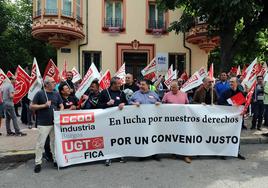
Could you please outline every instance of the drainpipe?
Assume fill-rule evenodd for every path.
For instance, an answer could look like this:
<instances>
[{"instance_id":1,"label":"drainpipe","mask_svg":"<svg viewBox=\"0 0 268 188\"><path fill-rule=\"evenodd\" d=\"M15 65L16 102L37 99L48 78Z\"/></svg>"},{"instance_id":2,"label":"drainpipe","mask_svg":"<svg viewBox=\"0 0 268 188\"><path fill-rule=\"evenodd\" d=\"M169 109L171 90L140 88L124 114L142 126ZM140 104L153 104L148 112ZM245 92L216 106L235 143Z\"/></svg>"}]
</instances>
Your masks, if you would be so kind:
<instances>
[{"instance_id":1,"label":"drainpipe","mask_svg":"<svg viewBox=\"0 0 268 188\"><path fill-rule=\"evenodd\" d=\"M80 72L80 56L81 52L80 54L81 47L87 45L88 43L88 0L86 0L86 39L85 43L80 44L78 47L78 72Z\"/></svg>"},{"instance_id":2,"label":"drainpipe","mask_svg":"<svg viewBox=\"0 0 268 188\"><path fill-rule=\"evenodd\" d=\"M183 44L184 48L186 48L189 52L189 75L191 75L192 69L191 67L192 63L192 52L191 47L190 49L187 45L186 47L186 40L185 31L183 34Z\"/></svg>"}]
</instances>

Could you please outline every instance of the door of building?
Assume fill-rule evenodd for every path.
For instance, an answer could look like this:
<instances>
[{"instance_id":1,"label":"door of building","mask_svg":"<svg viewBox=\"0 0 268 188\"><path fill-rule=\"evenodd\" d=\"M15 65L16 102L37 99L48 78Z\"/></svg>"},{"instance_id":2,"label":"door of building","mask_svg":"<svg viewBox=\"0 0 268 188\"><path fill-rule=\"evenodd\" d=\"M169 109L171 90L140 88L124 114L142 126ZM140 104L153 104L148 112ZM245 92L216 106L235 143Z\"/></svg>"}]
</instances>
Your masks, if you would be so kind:
<instances>
[{"instance_id":1,"label":"door of building","mask_svg":"<svg viewBox=\"0 0 268 188\"><path fill-rule=\"evenodd\" d=\"M148 58L148 53L146 52L125 52L123 53L124 57L124 60L126 68L126 73L130 73L133 74L134 79L141 80L143 76L142 77L141 70L143 69L147 66Z\"/></svg>"}]
</instances>

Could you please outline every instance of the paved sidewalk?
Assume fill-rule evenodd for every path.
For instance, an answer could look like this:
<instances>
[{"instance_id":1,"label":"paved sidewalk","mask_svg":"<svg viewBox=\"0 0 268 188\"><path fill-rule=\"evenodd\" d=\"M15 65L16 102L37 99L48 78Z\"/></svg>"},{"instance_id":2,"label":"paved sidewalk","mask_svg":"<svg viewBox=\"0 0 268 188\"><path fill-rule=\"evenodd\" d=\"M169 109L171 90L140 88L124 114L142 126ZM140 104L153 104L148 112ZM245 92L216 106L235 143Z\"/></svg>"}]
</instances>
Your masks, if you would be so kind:
<instances>
[{"instance_id":1,"label":"paved sidewalk","mask_svg":"<svg viewBox=\"0 0 268 188\"><path fill-rule=\"evenodd\" d=\"M0 138L0 162L1 164L3 158L7 158L7 156L13 156L12 158L8 157L10 161L11 160L18 160L18 158L22 160L25 156L28 160L28 158L33 156L34 152L35 145L38 133L37 129L36 128L28 129L27 125L22 124L19 118L18 119L19 126L21 129L21 131L27 133L27 136L22 137L12 136L6 136L5 123L4 119L2 122L2 128L0 128L0 132L3 134ZM260 134L264 133L268 133L268 128L261 128L264 130L260 131L256 130L253 131L249 129L247 130L243 130L241 134L241 144L257 144L268 143L268 137L265 137ZM245 121L245 122L248 128L250 128L251 123L250 122L250 118ZM12 123L10 127L13 127Z\"/></svg>"}]
</instances>

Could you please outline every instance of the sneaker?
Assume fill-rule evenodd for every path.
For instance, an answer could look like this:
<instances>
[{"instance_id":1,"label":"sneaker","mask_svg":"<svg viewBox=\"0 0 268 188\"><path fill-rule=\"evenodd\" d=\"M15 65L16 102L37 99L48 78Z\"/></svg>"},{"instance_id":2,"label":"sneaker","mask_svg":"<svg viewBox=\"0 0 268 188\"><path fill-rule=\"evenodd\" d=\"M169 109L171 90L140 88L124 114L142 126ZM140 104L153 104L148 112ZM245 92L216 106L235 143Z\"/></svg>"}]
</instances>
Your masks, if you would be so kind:
<instances>
[{"instance_id":1,"label":"sneaker","mask_svg":"<svg viewBox=\"0 0 268 188\"><path fill-rule=\"evenodd\" d=\"M53 164L54 168L58 168L57 162L54 162Z\"/></svg>"},{"instance_id":2,"label":"sneaker","mask_svg":"<svg viewBox=\"0 0 268 188\"><path fill-rule=\"evenodd\" d=\"M184 161L189 164L193 161L192 160L190 157L184 157Z\"/></svg>"},{"instance_id":3,"label":"sneaker","mask_svg":"<svg viewBox=\"0 0 268 188\"><path fill-rule=\"evenodd\" d=\"M239 153L238 154L237 158L241 160L246 160L246 158Z\"/></svg>"},{"instance_id":4,"label":"sneaker","mask_svg":"<svg viewBox=\"0 0 268 188\"><path fill-rule=\"evenodd\" d=\"M37 165L35 165L34 171L35 173L39 173L41 170L41 165L39 164Z\"/></svg>"},{"instance_id":5,"label":"sneaker","mask_svg":"<svg viewBox=\"0 0 268 188\"><path fill-rule=\"evenodd\" d=\"M15 133L13 132L9 132L11 133L7 133L7 136L15 136Z\"/></svg>"},{"instance_id":6,"label":"sneaker","mask_svg":"<svg viewBox=\"0 0 268 188\"><path fill-rule=\"evenodd\" d=\"M120 158L120 163L126 163L126 159L123 157Z\"/></svg>"},{"instance_id":7,"label":"sneaker","mask_svg":"<svg viewBox=\"0 0 268 188\"><path fill-rule=\"evenodd\" d=\"M28 129L32 129L32 125L28 125Z\"/></svg>"},{"instance_id":8,"label":"sneaker","mask_svg":"<svg viewBox=\"0 0 268 188\"><path fill-rule=\"evenodd\" d=\"M26 136L28 134L20 132L18 133L16 133L15 136Z\"/></svg>"},{"instance_id":9,"label":"sneaker","mask_svg":"<svg viewBox=\"0 0 268 188\"><path fill-rule=\"evenodd\" d=\"M111 165L111 160L109 159L108 158L105 162L105 166L107 166L107 167Z\"/></svg>"}]
</instances>

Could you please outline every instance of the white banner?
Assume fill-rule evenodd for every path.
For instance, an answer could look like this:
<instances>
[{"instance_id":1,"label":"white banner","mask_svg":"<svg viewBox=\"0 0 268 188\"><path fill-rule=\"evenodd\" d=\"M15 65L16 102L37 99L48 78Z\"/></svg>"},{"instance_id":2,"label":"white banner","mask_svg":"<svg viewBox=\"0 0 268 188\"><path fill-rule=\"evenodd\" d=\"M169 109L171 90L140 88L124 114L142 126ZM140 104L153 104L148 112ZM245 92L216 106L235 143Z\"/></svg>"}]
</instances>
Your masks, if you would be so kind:
<instances>
[{"instance_id":1,"label":"white banner","mask_svg":"<svg viewBox=\"0 0 268 188\"><path fill-rule=\"evenodd\" d=\"M31 84L30 88L28 92L28 99L32 101L36 93L42 89L43 84L43 80L39 69L38 64L36 60L36 58L34 58L32 67L31 76Z\"/></svg>"},{"instance_id":2,"label":"white banner","mask_svg":"<svg viewBox=\"0 0 268 188\"><path fill-rule=\"evenodd\" d=\"M203 79L207 76L207 74L206 70L202 67L199 71L196 72L185 82L180 90L184 92L186 92L201 85L203 83Z\"/></svg>"},{"instance_id":3,"label":"white banner","mask_svg":"<svg viewBox=\"0 0 268 188\"><path fill-rule=\"evenodd\" d=\"M58 111L54 112L55 120L55 146L57 163L61 167L82 163L122 157L144 157L160 153L176 154L188 156L204 155L235 156L238 154L242 117L240 116L241 108L229 106L180 105L164 104L157 106L153 105L127 106L120 110L116 107L105 109L90 110L70 111Z\"/></svg>"},{"instance_id":4,"label":"white banner","mask_svg":"<svg viewBox=\"0 0 268 188\"><path fill-rule=\"evenodd\" d=\"M166 73L168 70L168 53L157 53L156 58L156 64L157 72L159 72Z\"/></svg>"}]
</instances>

